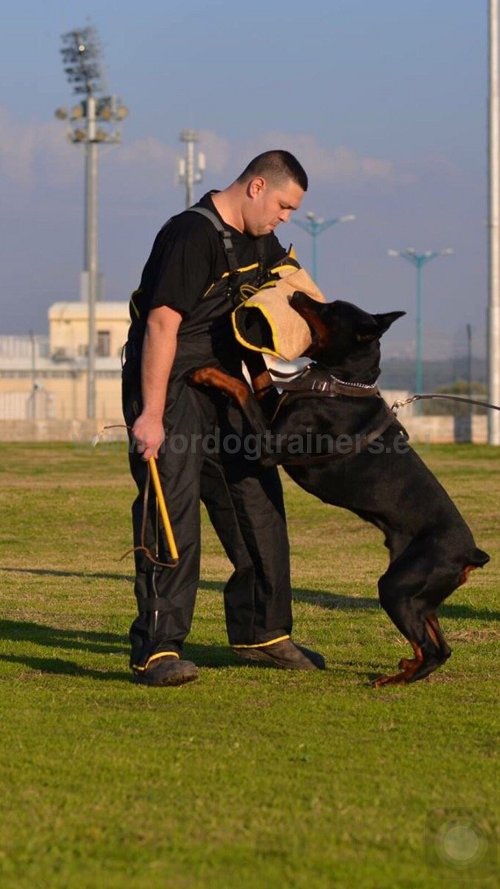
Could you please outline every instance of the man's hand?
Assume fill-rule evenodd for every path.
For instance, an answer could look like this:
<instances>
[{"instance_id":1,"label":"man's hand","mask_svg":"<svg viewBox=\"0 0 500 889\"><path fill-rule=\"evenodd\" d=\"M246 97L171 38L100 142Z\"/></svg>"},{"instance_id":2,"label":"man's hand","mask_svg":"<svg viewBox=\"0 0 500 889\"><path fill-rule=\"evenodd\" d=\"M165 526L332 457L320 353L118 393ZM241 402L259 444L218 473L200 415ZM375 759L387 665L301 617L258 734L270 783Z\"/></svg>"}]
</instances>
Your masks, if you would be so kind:
<instances>
[{"instance_id":1,"label":"man's hand","mask_svg":"<svg viewBox=\"0 0 500 889\"><path fill-rule=\"evenodd\" d=\"M165 438L165 434L162 417L154 417L143 411L137 418L132 428L132 433L135 439L137 452L142 455L142 457L146 462L152 457L157 458L159 450Z\"/></svg>"},{"instance_id":2,"label":"man's hand","mask_svg":"<svg viewBox=\"0 0 500 889\"><path fill-rule=\"evenodd\" d=\"M165 305L149 311L143 347L141 376L143 403L143 409L133 425L132 432L137 443L137 450L145 461L157 456L165 437L163 418L169 377L177 346L177 334L182 318L181 314Z\"/></svg>"}]
</instances>

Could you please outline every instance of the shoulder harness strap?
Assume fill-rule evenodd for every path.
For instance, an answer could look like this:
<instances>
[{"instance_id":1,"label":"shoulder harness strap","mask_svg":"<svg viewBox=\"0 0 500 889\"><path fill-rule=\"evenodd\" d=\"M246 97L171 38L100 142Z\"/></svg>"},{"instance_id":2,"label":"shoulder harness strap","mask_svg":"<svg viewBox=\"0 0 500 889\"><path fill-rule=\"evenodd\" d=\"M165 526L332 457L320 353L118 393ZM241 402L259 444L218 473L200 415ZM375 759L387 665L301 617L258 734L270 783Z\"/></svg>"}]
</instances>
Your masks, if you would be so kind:
<instances>
[{"instance_id":1,"label":"shoulder harness strap","mask_svg":"<svg viewBox=\"0 0 500 889\"><path fill-rule=\"evenodd\" d=\"M261 284L265 277L266 270L265 253L266 253L265 249L264 238L260 236L257 240L256 245L258 260L258 283Z\"/></svg>"},{"instance_id":2,"label":"shoulder harness strap","mask_svg":"<svg viewBox=\"0 0 500 889\"><path fill-rule=\"evenodd\" d=\"M216 214L208 208L195 206L188 208L187 212L194 212L199 214L210 220L220 235L230 271L234 272L239 270L232 241L231 232L225 228ZM263 277L265 270L265 247L263 238L259 237L256 241L256 245L258 260L258 277L259 281Z\"/></svg>"},{"instance_id":3,"label":"shoulder harness strap","mask_svg":"<svg viewBox=\"0 0 500 889\"><path fill-rule=\"evenodd\" d=\"M188 208L187 212L194 212L199 214L210 220L220 235L230 271L237 271L238 265L235 255L232 241L231 234L224 226L216 214L208 208L195 206Z\"/></svg>"}]
</instances>

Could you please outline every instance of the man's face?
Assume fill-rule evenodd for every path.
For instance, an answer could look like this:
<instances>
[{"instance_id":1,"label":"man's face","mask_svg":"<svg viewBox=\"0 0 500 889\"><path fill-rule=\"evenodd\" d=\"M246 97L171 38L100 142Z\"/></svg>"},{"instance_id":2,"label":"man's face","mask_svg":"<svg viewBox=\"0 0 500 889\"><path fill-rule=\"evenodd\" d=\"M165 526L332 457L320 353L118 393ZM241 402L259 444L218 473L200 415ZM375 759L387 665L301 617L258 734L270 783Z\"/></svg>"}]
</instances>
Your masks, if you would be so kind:
<instances>
[{"instance_id":1,"label":"man's face","mask_svg":"<svg viewBox=\"0 0 500 889\"><path fill-rule=\"evenodd\" d=\"M245 230L250 234L256 237L269 234L282 222L288 222L292 213L300 207L304 193L301 187L291 179L285 180L281 185L273 185L261 177L256 177L249 184L248 195L250 199L247 205L245 215Z\"/></svg>"}]
</instances>

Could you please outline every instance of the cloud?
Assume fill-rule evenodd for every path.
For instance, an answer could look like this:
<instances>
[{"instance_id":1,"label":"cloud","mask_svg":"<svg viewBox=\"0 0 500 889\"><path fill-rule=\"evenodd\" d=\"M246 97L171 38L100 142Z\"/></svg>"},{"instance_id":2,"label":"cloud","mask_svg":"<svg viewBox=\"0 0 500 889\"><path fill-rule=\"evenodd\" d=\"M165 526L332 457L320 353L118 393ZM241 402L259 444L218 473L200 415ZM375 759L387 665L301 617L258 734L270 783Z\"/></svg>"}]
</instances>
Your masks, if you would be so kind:
<instances>
[{"instance_id":1,"label":"cloud","mask_svg":"<svg viewBox=\"0 0 500 889\"><path fill-rule=\"evenodd\" d=\"M331 147L320 144L314 137L308 134L294 134L272 131L260 136L250 144L240 148L240 156L244 153L247 160L260 152L276 146L292 152L298 157L310 176L316 181L344 186L363 185L370 183L409 184L415 181L415 176L411 173L400 170L392 160L361 155L351 148L344 146Z\"/></svg>"},{"instance_id":2,"label":"cloud","mask_svg":"<svg viewBox=\"0 0 500 889\"><path fill-rule=\"evenodd\" d=\"M231 156L231 145L227 140L208 130L201 130L199 134L200 136L200 149L206 154L207 169L217 174L225 172L228 168Z\"/></svg>"},{"instance_id":3,"label":"cloud","mask_svg":"<svg viewBox=\"0 0 500 889\"><path fill-rule=\"evenodd\" d=\"M44 122L19 120L5 107L0 106L0 177L28 194L41 184L53 187L66 187L73 183L80 183L83 172L83 145L73 145L67 138L69 127L59 121ZM182 145L172 146L153 136L129 140L125 131L123 143L118 146L101 146L99 150L100 164L106 174L121 181L126 177L128 188L146 197L159 188L177 185L177 159L182 153ZM228 166L231 153L230 142L211 131L200 131L199 149L205 153L208 172L212 174L224 173Z\"/></svg>"},{"instance_id":4,"label":"cloud","mask_svg":"<svg viewBox=\"0 0 500 889\"><path fill-rule=\"evenodd\" d=\"M29 122L17 120L6 108L0 106L0 172L7 180L20 187L27 189L33 188L40 178L48 185L64 185L73 180L81 166L78 159L78 152L65 137L65 131L58 122Z\"/></svg>"},{"instance_id":5,"label":"cloud","mask_svg":"<svg viewBox=\"0 0 500 889\"><path fill-rule=\"evenodd\" d=\"M290 150L299 157L310 176L317 182L355 188L372 184L395 185L414 183L417 177L415 170L401 169L392 160L363 155L348 147L322 145L313 135L270 131L246 143L231 142L209 129L199 132L200 140L198 147L206 155L207 175L237 175L252 156L276 146ZM0 107L0 173L18 187L30 190L41 182L52 187L64 187L81 178L83 146L72 145L66 138L65 128L59 121L43 122L29 122L17 120L6 108ZM121 177L126 176L129 189L133 190L135 184L148 193L162 182L167 186L176 184L177 160L182 150L180 145L172 146L153 136L129 140L125 132L124 143L114 150L102 146L100 153L101 163L110 170L112 166Z\"/></svg>"},{"instance_id":6,"label":"cloud","mask_svg":"<svg viewBox=\"0 0 500 889\"><path fill-rule=\"evenodd\" d=\"M184 153L183 146L177 143L175 148L153 137L148 137L121 145L118 152L114 157L114 161L122 168L128 168L143 179L149 175L153 184L158 177L177 185L178 172L177 161ZM212 131L204 130L198 132L199 140L195 147L195 162L198 150L205 155L207 169L210 174L224 173L227 169L231 153L230 143Z\"/></svg>"},{"instance_id":7,"label":"cloud","mask_svg":"<svg viewBox=\"0 0 500 889\"><path fill-rule=\"evenodd\" d=\"M170 146L153 137L147 137L131 142L126 142L120 146L119 151L114 158L120 165L131 168L143 166L152 166L154 170L159 165L165 171L173 172L175 167L177 152Z\"/></svg>"},{"instance_id":8,"label":"cloud","mask_svg":"<svg viewBox=\"0 0 500 889\"><path fill-rule=\"evenodd\" d=\"M6 109L0 107L0 170L5 177L19 185L29 185L33 177L33 164L36 142L36 135L34 127L16 122Z\"/></svg>"}]
</instances>

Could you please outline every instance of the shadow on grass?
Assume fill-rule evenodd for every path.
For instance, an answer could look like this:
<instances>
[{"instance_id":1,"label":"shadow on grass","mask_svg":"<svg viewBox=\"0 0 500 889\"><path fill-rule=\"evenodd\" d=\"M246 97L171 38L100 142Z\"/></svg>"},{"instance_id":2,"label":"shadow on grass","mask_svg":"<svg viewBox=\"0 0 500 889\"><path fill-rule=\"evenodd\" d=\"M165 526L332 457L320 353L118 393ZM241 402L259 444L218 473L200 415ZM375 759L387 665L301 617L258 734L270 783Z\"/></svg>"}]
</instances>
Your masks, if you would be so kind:
<instances>
[{"instance_id":1,"label":"shadow on grass","mask_svg":"<svg viewBox=\"0 0 500 889\"><path fill-rule=\"evenodd\" d=\"M293 591L293 600L316 605L324 609L349 611L364 610L382 610L378 598L372 598L342 595L337 593L313 591L297 587ZM455 604L449 600L438 608L440 618L482 620L492 622L500 619L500 612L489 609L479 609L463 604Z\"/></svg>"},{"instance_id":2,"label":"shadow on grass","mask_svg":"<svg viewBox=\"0 0 500 889\"><path fill-rule=\"evenodd\" d=\"M100 579L124 581L130 583L134 581L134 576L108 572L100 572L72 571L56 569L36 568L10 567L1 566L0 570L1 572L28 574L32 575L92 579Z\"/></svg>"},{"instance_id":3,"label":"shadow on grass","mask_svg":"<svg viewBox=\"0 0 500 889\"><path fill-rule=\"evenodd\" d=\"M38 673L64 675L103 680L109 682L114 681L131 682L131 675L129 671L120 671L98 670L84 667L74 662L52 657L53 658L40 658L27 655L0 655L0 661L22 665Z\"/></svg>"},{"instance_id":4,"label":"shadow on grass","mask_svg":"<svg viewBox=\"0 0 500 889\"><path fill-rule=\"evenodd\" d=\"M327 591L320 591L296 587L292 591L294 601L304 602L328 610L380 610L380 605L377 597L367 597L347 596ZM21 573L42 576L94 579L116 580L130 584L134 582L134 576L108 572L97 572L71 571L56 569L12 567L0 567L0 571L11 573ZM450 600L439 608L439 615L446 618L482 620L489 622L500 619L500 613L489 609L477 609L472 606L462 604L456 605ZM200 587L208 591L223 593L224 581L211 581L200 579ZM81 632L75 634L81 636Z\"/></svg>"},{"instance_id":5,"label":"shadow on grass","mask_svg":"<svg viewBox=\"0 0 500 889\"><path fill-rule=\"evenodd\" d=\"M65 629L32 622L5 620L0 620L0 639L57 649L61 649L69 651L92 652L100 654L123 654L124 660L128 654L126 637L120 634L95 631ZM32 670L43 673L62 674L99 679L104 679L108 681L129 679L129 673L122 671L103 671L85 667L74 662L56 657L37 657L26 653L21 655L1 654L0 660L12 663L23 664Z\"/></svg>"},{"instance_id":6,"label":"shadow on grass","mask_svg":"<svg viewBox=\"0 0 500 889\"><path fill-rule=\"evenodd\" d=\"M121 682L132 683L132 676L130 670L98 670L82 666L74 662L54 657L43 658L27 655L0 655L0 661L25 667L36 673L65 676L109 682ZM226 648L215 646L206 647L202 645L195 644L186 647L185 658L193 661L202 669L238 668L244 670L276 670L275 665L263 663L248 663L240 660L230 651ZM364 680L367 685L371 685L372 681L381 674L370 668L362 669L350 661L343 664L337 663L331 668L338 674L348 677L359 677ZM280 671L294 673L297 671Z\"/></svg>"},{"instance_id":7,"label":"shadow on grass","mask_svg":"<svg viewBox=\"0 0 500 889\"><path fill-rule=\"evenodd\" d=\"M105 654L123 655L123 661L127 666L124 670L108 669L97 669L81 665L73 661L53 656L43 657L28 654L0 654L0 661L23 666L36 673L67 676L109 682L131 682L131 674L128 668L128 651L126 637L120 634L80 630L67 630L38 623L2 620L0 624L0 638L58 649ZM241 668L245 670L276 670L273 664L249 663L241 659L227 646L216 644L186 643L183 658L194 661L201 669ZM380 666L372 663L362 665L356 661L349 659L344 661L337 660L328 667L336 673L348 677L359 677L369 686L380 674Z\"/></svg>"},{"instance_id":8,"label":"shadow on grass","mask_svg":"<svg viewBox=\"0 0 500 889\"><path fill-rule=\"evenodd\" d=\"M128 663L129 650L127 636L117 633L82 630L70 630L32 622L0 620L0 639L68 651L93 652L99 654L123 655L124 662ZM110 681L130 681L130 671L97 670L89 668L69 660L52 656L45 658L26 653L18 655L10 654L0 654L0 661L17 664L22 664L32 670L44 673L68 675ZM229 648L215 644L207 645L192 643L185 646L184 657L195 662L198 666L206 668L216 668L232 666L246 666Z\"/></svg>"},{"instance_id":9,"label":"shadow on grass","mask_svg":"<svg viewBox=\"0 0 500 889\"><path fill-rule=\"evenodd\" d=\"M32 622L5 620L0 620L0 639L7 639L13 641L28 642L43 646L61 649L97 652L101 654L127 654L127 637L122 634L96 631L80 630L70 630Z\"/></svg>"},{"instance_id":10,"label":"shadow on grass","mask_svg":"<svg viewBox=\"0 0 500 889\"><path fill-rule=\"evenodd\" d=\"M375 598L347 596L335 593L329 592L312 591L304 588L294 588L292 592L293 594L293 600L310 604L320 607L327 610L380 610L379 600Z\"/></svg>"}]
</instances>

